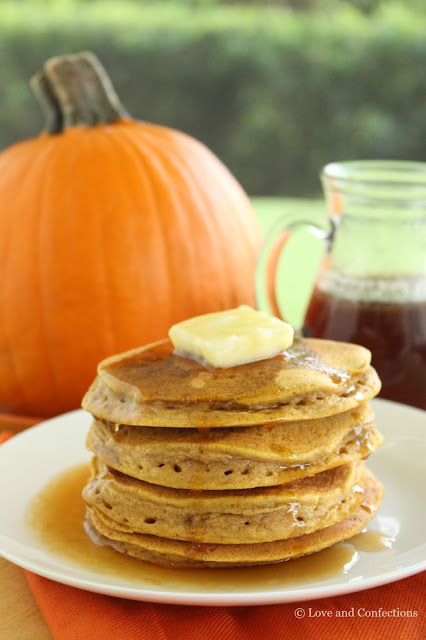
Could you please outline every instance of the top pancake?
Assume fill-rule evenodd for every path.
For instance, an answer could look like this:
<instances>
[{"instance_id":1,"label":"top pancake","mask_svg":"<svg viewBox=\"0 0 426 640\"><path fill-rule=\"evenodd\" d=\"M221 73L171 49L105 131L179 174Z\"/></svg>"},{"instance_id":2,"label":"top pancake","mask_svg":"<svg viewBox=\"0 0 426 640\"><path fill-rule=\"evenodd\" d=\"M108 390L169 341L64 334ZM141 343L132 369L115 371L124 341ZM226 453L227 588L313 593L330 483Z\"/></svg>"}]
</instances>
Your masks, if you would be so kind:
<instances>
[{"instance_id":1,"label":"top pancake","mask_svg":"<svg viewBox=\"0 0 426 640\"><path fill-rule=\"evenodd\" d=\"M330 416L349 410L376 395L381 387L376 373L370 365L371 353L363 347L347 343L322 340L297 338L289 349L277 356L226 369L207 368L197 361L174 354L172 342L166 340L108 358L99 364L97 377L83 399L83 407L97 417L122 424L165 427L196 428L242 426L288 420L300 420Z\"/></svg>"}]
</instances>

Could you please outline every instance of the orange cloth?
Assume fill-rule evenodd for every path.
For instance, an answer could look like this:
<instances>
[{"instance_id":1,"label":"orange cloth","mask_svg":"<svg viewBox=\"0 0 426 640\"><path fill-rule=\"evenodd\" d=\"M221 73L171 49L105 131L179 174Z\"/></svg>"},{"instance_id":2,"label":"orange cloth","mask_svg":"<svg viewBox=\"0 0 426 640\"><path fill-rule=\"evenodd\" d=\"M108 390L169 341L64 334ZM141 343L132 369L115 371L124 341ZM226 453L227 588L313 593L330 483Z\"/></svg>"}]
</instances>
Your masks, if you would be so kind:
<instances>
[{"instance_id":1,"label":"orange cloth","mask_svg":"<svg viewBox=\"0 0 426 640\"><path fill-rule=\"evenodd\" d=\"M252 607L190 607L137 602L86 592L56 583L27 572L27 580L55 640L285 640L333 639L354 640L379 640L393 638L400 640L421 640L426 638L426 609L425 604L426 572L389 585L349 595L300 603ZM360 617L356 614L361 607L367 610L416 610L419 615L414 618L399 617L374 618ZM350 611L354 607L354 618L336 618L336 611ZM331 617L309 617L309 607L312 613L331 611ZM302 607L305 611L305 618L297 619L294 612Z\"/></svg>"},{"instance_id":2,"label":"orange cloth","mask_svg":"<svg viewBox=\"0 0 426 640\"><path fill-rule=\"evenodd\" d=\"M26 577L29 585L55 640L184 640L282 640L286 638L300 640L337 638L347 640L380 640L394 637L400 640L426 640L426 572L382 587L343 596L297 603L252 607L190 607L137 602L88 592L54 582L26 571ZM387 616L371 617L365 612L388 612ZM414 618L400 615L409 611L418 613ZM339 617L338 612L347 612L348 617ZM296 617L299 611L304 610L304 617ZM8 438L0 434L0 443Z\"/></svg>"}]
</instances>

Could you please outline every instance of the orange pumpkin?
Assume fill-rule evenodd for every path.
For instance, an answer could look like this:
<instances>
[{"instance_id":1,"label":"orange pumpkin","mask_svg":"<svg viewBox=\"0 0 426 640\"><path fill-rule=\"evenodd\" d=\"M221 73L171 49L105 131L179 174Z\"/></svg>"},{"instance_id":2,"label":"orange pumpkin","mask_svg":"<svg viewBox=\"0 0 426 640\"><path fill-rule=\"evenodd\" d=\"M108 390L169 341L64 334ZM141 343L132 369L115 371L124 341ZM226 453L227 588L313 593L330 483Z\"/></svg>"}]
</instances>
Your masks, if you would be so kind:
<instances>
[{"instance_id":1,"label":"orange pumpkin","mask_svg":"<svg viewBox=\"0 0 426 640\"><path fill-rule=\"evenodd\" d=\"M97 362L108 355L164 337L172 324L193 315L254 302L253 276L260 235L246 194L222 163L201 143L179 131L131 119L120 103L103 68L93 54L85 53L50 59L31 83L44 104L48 119L47 130L38 137L15 145L0 153L0 408L40 416L53 415L79 406L82 395L95 374Z\"/></svg>"}]
</instances>

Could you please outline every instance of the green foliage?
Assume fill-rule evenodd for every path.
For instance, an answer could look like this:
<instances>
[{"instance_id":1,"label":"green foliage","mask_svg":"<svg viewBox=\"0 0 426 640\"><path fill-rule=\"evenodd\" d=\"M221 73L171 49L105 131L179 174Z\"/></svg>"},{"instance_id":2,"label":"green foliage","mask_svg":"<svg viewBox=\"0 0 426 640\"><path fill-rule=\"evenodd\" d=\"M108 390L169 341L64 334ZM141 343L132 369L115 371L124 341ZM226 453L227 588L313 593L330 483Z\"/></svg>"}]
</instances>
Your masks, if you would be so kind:
<instances>
[{"instance_id":1,"label":"green foliage","mask_svg":"<svg viewBox=\"0 0 426 640\"><path fill-rule=\"evenodd\" d=\"M209 6L210 2L194 2L191 7L164 1L160 6L148 3L112 2L78 4L63 0L49 6L31 1L25 5L5 2L0 5L0 59L2 83L0 89L0 148L35 134L42 128L42 117L28 87L28 79L50 56L91 48L102 59L125 105L134 117L179 128L202 140L221 157L251 194L307 195L319 192L318 170L328 161L361 158L423 159L426 124L423 109L425 90L426 48L421 21L398 6L378 10L370 20L349 6L336 12L306 15L272 7Z\"/></svg>"}]
</instances>

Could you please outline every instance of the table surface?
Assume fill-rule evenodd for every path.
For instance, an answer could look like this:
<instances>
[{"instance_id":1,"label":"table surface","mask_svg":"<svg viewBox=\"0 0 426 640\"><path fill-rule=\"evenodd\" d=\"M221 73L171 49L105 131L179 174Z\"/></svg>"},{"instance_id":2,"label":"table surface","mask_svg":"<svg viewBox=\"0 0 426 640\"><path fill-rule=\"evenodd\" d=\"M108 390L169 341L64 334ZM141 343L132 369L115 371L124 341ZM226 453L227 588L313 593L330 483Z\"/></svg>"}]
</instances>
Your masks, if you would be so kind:
<instances>
[{"instance_id":1,"label":"table surface","mask_svg":"<svg viewBox=\"0 0 426 640\"><path fill-rule=\"evenodd\" d=\"M7 638L23 640L54 640L36 603L27 583L23 570L0 557L0 591L2 595L0 599L0 639ZM292 200L277 198L253 198L253 205L261 227L264 233L282 216L295 213L304 216L309 212L315 214L324 213L324 206L320 201L300 200ZM293 303L289 312L297 318L301 315L300 308L303 303L301 295Z\"/></svg>"},{"instance_id":2,"label":"table surface","mask_svg":"<svg viewBox=\"0 0 426 640\"><path fill-rule=\"evenodd\" d=\"M35 640L52 640L52 636L35 601L27 583L23 570L0 557L0 591L1 595L0 602L0 638L4 639Z\"/></svg>"}]
</instances>

